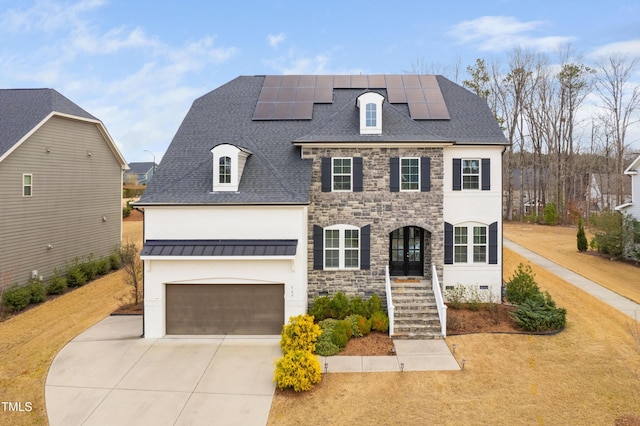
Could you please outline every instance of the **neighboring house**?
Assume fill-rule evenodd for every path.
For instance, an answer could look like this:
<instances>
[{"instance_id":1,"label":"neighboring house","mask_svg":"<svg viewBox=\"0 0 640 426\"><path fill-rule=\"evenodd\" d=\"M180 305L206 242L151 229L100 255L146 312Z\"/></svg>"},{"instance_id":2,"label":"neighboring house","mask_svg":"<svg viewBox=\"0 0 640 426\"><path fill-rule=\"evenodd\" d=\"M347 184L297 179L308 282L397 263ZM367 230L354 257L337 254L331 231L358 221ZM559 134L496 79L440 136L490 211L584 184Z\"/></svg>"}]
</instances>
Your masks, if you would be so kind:
<instances>
[{"instance_id":1,"label":"neighboring house","mask_svg":"<svg viewBox=\"0 0 640 426\"><path fill-rule=\"evenodd\" d=\"M630 190L631 196L629 201L615 207L616 210L629 214L640 222L640 154L627 168L624 172L624 174L630 176L631 180L631 188Z\"/></svg>"},{"instance_id":2,"label":"neighboring house","mask_svg":"<svg viewBox=\"0 0 640 426\"><path fill-rule=\"evenodd\" d=\"M624 175L613 175L594 173L590 176L589 187L587 191L587 203L592 213L597 213L606 210L613 210L620 202L625 203L629 202L631 198L631 179Z\"/></svg>"},{"instance_id":3,"label":"neighboring house","mask_svg":"<svg viewBox=\"0 0 640 426\"><path fill-rule=\"evenodd\" d=\"M126 163L101 121L52 89L0 89L0 213L0 284L25 283L32 277L48 279L57 267L64 274L65 267L77 258L106 256L119 247L121 236L121 207L122 173Z\"/></svg>"},{"instance_id":4,"label":"neighboring house","mask_svg":"<svg viewBox=\"0 0 640 426\"><path fill-rule=\"evenodd\" d=\"M431 281L434 266L441 286L475 285L492 298L500 298L502 277L501 158L507 142L484 100L441 76L423 75L241 76L196 100L185 118L137 207L145 209L144 247L141 256L145 263L144 336L159 337L169 334L278 334L289 316L303 314L316 296L340 292L367 297L373 292L385 298L387 267L392 276L416 277ZM427 298L411 301L423 305L431 304Z\"/></svg>"},{"instance_id":5,"label":"neighboring house","mask_svg":"<svg viewBox=\"0 0 640 426\"><path fill-rule=\"evenodd\" d=\"M153 162L134 162L128 164L129 169L125 173L124 180L126 184L137 185L147 185L149 181L152 177L158 165Z\"/></svg>"}]
</instances>

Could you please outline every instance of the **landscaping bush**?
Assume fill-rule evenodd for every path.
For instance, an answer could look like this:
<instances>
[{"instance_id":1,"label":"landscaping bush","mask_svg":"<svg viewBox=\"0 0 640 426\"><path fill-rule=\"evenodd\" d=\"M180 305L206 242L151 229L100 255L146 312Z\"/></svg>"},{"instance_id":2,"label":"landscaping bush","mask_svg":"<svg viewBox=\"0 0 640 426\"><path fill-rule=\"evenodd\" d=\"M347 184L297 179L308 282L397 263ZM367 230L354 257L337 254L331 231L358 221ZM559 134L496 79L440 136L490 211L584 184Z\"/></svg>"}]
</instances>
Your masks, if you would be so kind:
<instances>
[{"instance_id":1,"label":"landscaping bush","mask_svg":"<svg viewBox=\"0 0 640 426\"><path fill-rule=\"evenodd\" d=\"M351 329L352 333L352 337L363 337L363 333L360 331L359 324L359 319L362 319L361 318L366 320L363 316L355 314L356 315L353 314L346 317L344 320L349 322Z\"/></svg>"},{"instance_id":2,"label":"landscaping bush","mask_svg":"<svg viewBox=\"0 0 640 426\"><path fill-rule=\"evenodd\" d=\"M332 318L341 320L345 318L349 311L350 303L348 298L342 292L338 292L332 297L330 304L330 313Z\"/></svg>"},{"instance_id":3,"label":"landscaping bush","mask_svg":"<svg viewBox=\"0 0 640 426\"><path fill-rule=\"evenodd\" d=\"M549 293L545 292L523 301L511 315L515 322L526 331L533 331L537 332L562 329L566 323L566 309L562 308L557 308Z\"/></svg>"},{"instance_id":4,"label":"landscaping bush","mask_svg":"<svg viewBox=\"0 0 640 426\"><path fill-rule=\"evenodd\" d=\"M578 221L577 243L577 247L580 252L584 252L587 250L588 246L588 242L585 233L583 223L581 217Z\"/></svg>"},{"instance_id":5,"label":"landscaping bush","mask_svg":"<svg viewBox=\"0 0 640 426\"><path fill-rule=\"evenodd\" d=\"M331 334L323 332L316 343L316 354L322 356L333 356L338 354L342 350L338 346L333 343Z\"/></svg>"},{"instance_id":6,"label":"landscaping bush","mask_svg":"<svg viewBox=\"0 0 640 426\"><path fill-rule=\"evenodd\" d=\"M31 279L27 287L30 293L30 303L34 304L44 302L46 299L46 289L43 283L38 279Z\"/></svg>"},{"instance_id":7,"label":"landscaping bush","mask_svg":"<svg viewBox=\"0 0 640 426\"><path fill-rule=\"evenodd\" d=\"M330 307L331 303L331 298L327 296L320 296L315 298L309 312L310 315L313 316L316 322L319 322L331 316L331 311Z\"/></svg>"},{"instance_id":8,"label":"landscaping bush","mask_svg":"<svg viewBox=\"0 0 640 426\"><path fill-rule=\"evenodd\" d=\"M350 300L349 315L354 315L367 316L367 303L359 296L355 296Z\"/></svg>"},{"instance_id":9,"label":"landscaping bush","mask_svg":"<svg viewBox=\"0 0 640 426\"><path fill-rule=\"evenodd\" d=\"M358 318L357 323L360 334L363 336L370 334L372 325L372 321L362 316L358 316Z\"/></svg>"},{"instance_id":10,"label":"landscaping bush","mask_svg":"<svg viewBox=\"0 0 640 426\"><path fill-rule=\"evenodd\" d=\"M321 333L320 327L314 323L312 316L306 315L300 315L290 318L289 323L283 326L280 343L283 353L299 350L302 351L314 352L316 342Z\"/></svg>"},{"instance_id":11,"label":"landscaping bush","mask_svg":"<svg viewBox=\"0 0 640 426\"><path fill-rule=\"evenodd\" d=\"M558 222L558 215L555 203L549 203L544 207L543 212L544 223L548 225L556 225Z\"/></svg>"},{"instance_id":12,"label":"landscaping bush","mask_svg":"<svg viewBox=\"0 0 640 426\"><path fill-rule=\"evenodd\" d=\"M593 225L596 231L591 243L592 248L597 249L599 253L606 254L617 260L622 257L624 253L624 235L622 223L623 216L617 212L605 211L597 215L592 217Z\"/></svg>"},{"instance_id":13,"label":"landscaping bush","mask_svg":"<svg viewBox=\"0 0 640 426\"><path fill-rule=\"evenodd\" d=\"M62 294L67 288L67 284L65 278L59 275L56 270L53 277L49 281L49 283L46 289L48 294Z\"/></svg>"},{"instance_id":14,"label":"landscaping bush","mask_svg":"<svg viewBox=\"0 0 640 426\"><path fill-rule=\"evenodd\" d=\"M95 279L98 274L99 266L98 261L92 256L94 255L89 255L85 262L79 264L80 268L85 276L87 281L91 281Z\"/></svg>"},{"instance_id":15,"label":"landscaping bush","mask_svg":"<svg viewBox=\"0 0 640 426\"><path fill-rule=\"evenodd\" d=\"M275 375L274 379L276 386L280 389L292 388L296 392L311 390L315 384L319 383L321 379L321 368L320 363L316 356L311 352L302 350L290 350L283 355L276 363Z\"/></svg>"},{"instance_id":16,"label":"landscaping bush","mask_svg":"<svg viewBox=\"0 0 640 426\"><path fill-rule=\"evenodd\" d=\"M98 275L105 275L109 273L111 269L111 263L109 258L108 257L104 257L97 261L97 271Z\"/></svg>"},{"instance_id":17,"label":"landscaping bush","mask_svg":"<svg viewBox=\"0 0 640 426\"><path fill-rule=\"evenodd\" d=\"M383 312L382 305L382 301L380 297L376 294L372 294L367 301L367 311L365 316L370 319L374 313L379 312Z\"/></svg>"},{"instance_id":18,"label":"landscaping bush","mask_svg":"<svg viewBox=\"0 0 640 426\"><path fill-rule=\"evenodd\" d=\"M122 260L121 255L119 250L115 250L117 251L113 251L109 257L110 266L111 270L116 270L120 268L121 266Z\"/></svg>"},{"instance_id":19,"label":"landscaping bush","mask_svg":"<svg viewBox=\"0 0 640 426\"><path fill-rule=\"evenodd\" d=\"M68 287L79 287L83 285L87 282L87 277L77 259L76 259L73 265L68 266L66 272L66 281Z\"/></svg>"},{"instance_id":20,"label":"landscaping bush","mask_svg":"<svg viewBox=\"0 0 640 426\"><path fill-rule=\"evenodd\" d=\"M31 290L26 286L15 285L4 290L2 301L2 305L8 308L10 311L15 312L23 310L31 301Z\"/></svg>"},{"instance_id":21,"label":"landscaping bush","mask_svg":"<svg viewBox=\"0 0 640 426\"><path fill-rule=\"evenodd\" d=\"M465 301L465 297L466 289L464 285L460 284L457 284L451 288L445 289L444 293L444 297L448 308L457 309L461 309L462 305Z\"/></svg>"},{"instance_id":22,"label":"landscaping bush","mask_svg":"<svg viewBox=\"0 0 640 426\"><path fill-rule=\"evenodd\" d=\"M383 332L387 332L389 328L389 318L384 312L378 311L373 313L370 319L371 321L371 329L377 331Z\"/></svg>"},{"instance_id":23,"label":"landscaping bush","mask_svg":"<svg viewBox=\"0 0 640 426\"><path fill-rule=\"evenodd\" d=\"M533 298L540 294L540 290L535 281L535 276L530 265L528 263L526 266L521 263L517 266L517 269L506 285L506 298L512 303L518 305L524 302L525 300Z\"/></svg>"},{"instance_id":24,"label":"landscaping bush","mask_svg":"<svg viewBox=\"0 0 640 426\"><path fill-rule=\"evenodd\" d=\"M317 324L321 327L322 333L327 333L331 337L331 341L341 350L345 347L349 339L352 335L351 323L347 320L339 320L332 318L328 318Z\"/></svg>"}]
</instances>

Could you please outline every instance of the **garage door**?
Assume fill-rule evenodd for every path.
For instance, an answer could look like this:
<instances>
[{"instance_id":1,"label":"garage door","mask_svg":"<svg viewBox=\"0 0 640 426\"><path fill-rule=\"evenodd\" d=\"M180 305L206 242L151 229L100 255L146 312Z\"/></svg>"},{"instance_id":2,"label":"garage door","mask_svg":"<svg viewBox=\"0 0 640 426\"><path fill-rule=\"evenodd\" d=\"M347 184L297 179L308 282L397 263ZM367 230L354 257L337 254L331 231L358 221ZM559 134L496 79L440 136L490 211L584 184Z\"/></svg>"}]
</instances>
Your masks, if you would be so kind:
<instances>
[{"instance_id":1,"label":"garage door","mask_svg":"<svg viewBox=\"0 0 640 426\"><path fill-rule=\"evenodd\" d=\"M166 289L166 334L203 335L213 334L220 335L280 335L284 319L284 284L198 284L167 284Z\"/></svg>"}]
</instances>

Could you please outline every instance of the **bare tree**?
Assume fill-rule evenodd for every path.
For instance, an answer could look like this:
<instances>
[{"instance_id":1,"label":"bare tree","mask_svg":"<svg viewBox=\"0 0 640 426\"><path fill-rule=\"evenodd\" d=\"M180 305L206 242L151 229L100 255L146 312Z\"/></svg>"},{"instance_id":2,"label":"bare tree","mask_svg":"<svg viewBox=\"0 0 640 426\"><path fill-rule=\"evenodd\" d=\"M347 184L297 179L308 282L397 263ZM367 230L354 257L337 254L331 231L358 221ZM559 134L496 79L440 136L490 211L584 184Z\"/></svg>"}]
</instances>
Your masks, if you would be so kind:
<instances>
[{"instance_id":1,"label":"bare tree","mask_svg":"<svg viewBox=\"0 0 640 426\"><path fill-rule=\"evenodd\" d=\"M125 272L125 282L132 287L131 290L131 294L133 301L136 305L142 300L143 281L142 277L143 269L143 265L140 259L138 249L135 243L127 243L122 247L121 252L122 268Z\"/></svg>"},{"instance_id":2,"label":"bare tree","mask_svg":"<svg viewBox=\"0 0 640 426\"><path fill-rule=\"evenodd\" d=\"M638 122L638 118L634 116L640 104L640 87L637 83L633 83L631 79L638 66L638 59L629 60L624 56L615 54L608 58L599 62L595 80L595 87L600 100L603 113L602 118L610 131L615 152L615 164L614 173L618 176L622 175L624 168L625 155L629 144L626 139L628 129L633 124ZM620 204L623 200L623 190L622 185L617 185L616 203Z\"/></svg>"},{"instance_id":3,"label":"bare tree","mask_svg":"<svg viewBox=\"0 0 640 426\"><path fill-rule=\"evenodd\" d=\"M431 74L442 75L457 83L460 77L461 60L459 56L456 59L453 65L431 62L427 62L423 56L417 55L414 61L412 61L408 69L403 71L405 74Z\"/></svg>"}]
</instances>

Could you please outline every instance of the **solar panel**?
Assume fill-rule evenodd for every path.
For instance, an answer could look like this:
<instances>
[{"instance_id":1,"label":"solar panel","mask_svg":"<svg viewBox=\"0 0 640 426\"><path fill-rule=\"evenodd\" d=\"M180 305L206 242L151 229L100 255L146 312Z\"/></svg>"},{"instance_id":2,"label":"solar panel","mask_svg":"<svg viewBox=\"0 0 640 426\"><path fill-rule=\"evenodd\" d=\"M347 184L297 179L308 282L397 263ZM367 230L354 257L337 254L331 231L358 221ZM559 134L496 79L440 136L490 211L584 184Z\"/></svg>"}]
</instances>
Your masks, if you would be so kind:
<instances>
[{"instance_id":1,"label":"solar panel","mask_svg":"<svg viewBox=\"0 0 640 426\"><path fill-rule=\"evenodd\" d=\"M407 104L411 118L417 120L445 120L450 119L449 113L437 80L434 75L386 75L274 75L265 77L253 118L255 120L307 120L313 117L313 105L317 103L333 103L333 89L386 89L389 102L393 104Z\"/></svg>"}]
</instances>

